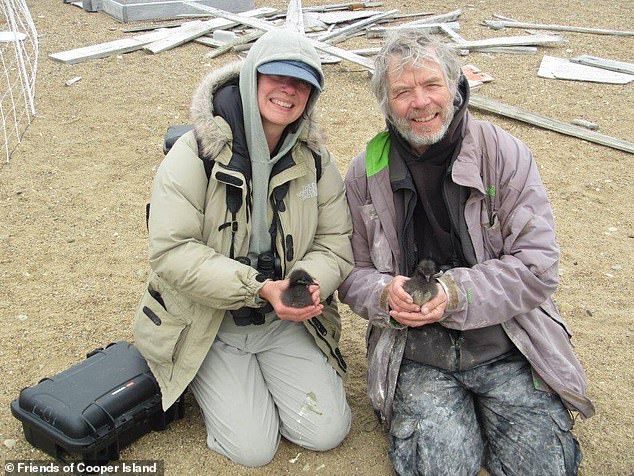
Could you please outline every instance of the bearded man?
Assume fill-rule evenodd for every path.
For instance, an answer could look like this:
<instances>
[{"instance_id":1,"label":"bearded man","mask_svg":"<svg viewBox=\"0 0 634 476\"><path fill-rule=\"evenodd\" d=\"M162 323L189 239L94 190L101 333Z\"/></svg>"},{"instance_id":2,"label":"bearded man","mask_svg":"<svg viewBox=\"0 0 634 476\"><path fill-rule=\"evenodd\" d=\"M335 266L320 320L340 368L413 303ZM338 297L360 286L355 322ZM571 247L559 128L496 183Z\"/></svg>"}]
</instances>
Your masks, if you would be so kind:
<instances>
[{"instance_id":1,"label":"bearded man","mask_svg":"<svg viewBox=\"0 0 634 476\"><path fill-rule=\"evenodd\" d=\"M377 414L390 432L390 459L398 475L476 475L483 466L493 475L576 475L582 457L578 442L572 434L572 411L589 418L595 411L586 394L586 380L582 367L572 351L570 333L551 298L558 285L559 253L552 210L532 155L525 144L493 124L472 118L468 110L469 88L453 50L421 32L403 30L388 37L376 59L372 86L388 127L369 142L365 151L354 159L346 175L346 193L353 220L354 269L339 288L339 297L368 322L368 395ZM419 306L403 287L421 260L432 260L437 266L435 297Z\"/></svg>"}]
</instances>

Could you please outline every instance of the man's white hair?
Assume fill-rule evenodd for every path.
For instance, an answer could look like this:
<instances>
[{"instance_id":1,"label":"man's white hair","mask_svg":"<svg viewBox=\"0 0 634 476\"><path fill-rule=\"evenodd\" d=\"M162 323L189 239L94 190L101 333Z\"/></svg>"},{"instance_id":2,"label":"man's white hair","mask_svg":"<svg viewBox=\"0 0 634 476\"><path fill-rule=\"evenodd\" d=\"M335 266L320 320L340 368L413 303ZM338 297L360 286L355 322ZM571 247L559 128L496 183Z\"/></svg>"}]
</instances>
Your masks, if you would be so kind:
<instances>
[{"instance_id":1,"label":"man's white hair","mask_svg":"<svg viewBox=\"0 0 634 476\"><path fill-rule=\"evenodd\" d=\"M458 92L458 85L461 73L461 65L454 50L434 37L420 30L412 29L401 29L389 33L383 46L375 58L375 70L371 82L371 86L382 112L386 118L390 116L388 96L389 85L388 78L390 67L399 71L408 65L423 67L425 62L430 61L439 65L453 100Z\"/></svg>"}]
</instances>

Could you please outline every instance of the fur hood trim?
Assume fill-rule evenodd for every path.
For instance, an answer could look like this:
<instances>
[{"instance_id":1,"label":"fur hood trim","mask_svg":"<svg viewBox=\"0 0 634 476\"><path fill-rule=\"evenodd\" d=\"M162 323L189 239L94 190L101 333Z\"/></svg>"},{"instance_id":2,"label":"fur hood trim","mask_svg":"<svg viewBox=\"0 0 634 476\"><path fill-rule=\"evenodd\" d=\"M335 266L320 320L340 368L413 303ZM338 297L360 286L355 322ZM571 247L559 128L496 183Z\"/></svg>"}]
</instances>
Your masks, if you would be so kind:
<instances>
[{"instance_id":1,"label":"fur hood trim","mask_svg":"<svg viewBox=\"0 0 634 476\"><path fill-rule=\"evenodd\" d=\"M213 99L215 92L228 82L239 77L242 62L235 62L212 71L205 76L193 96L190 112L190 119L194 128L195 133L200 149L200 156L215 158L222 148L231 141L231 137L227 135L227 131L222 129L216 121L213 108ZM303 123L299 140L306 142L309 148L322 155L325 148L324 135L315 118L314 112L311 112Z\"/></svg>"}]
</instances>

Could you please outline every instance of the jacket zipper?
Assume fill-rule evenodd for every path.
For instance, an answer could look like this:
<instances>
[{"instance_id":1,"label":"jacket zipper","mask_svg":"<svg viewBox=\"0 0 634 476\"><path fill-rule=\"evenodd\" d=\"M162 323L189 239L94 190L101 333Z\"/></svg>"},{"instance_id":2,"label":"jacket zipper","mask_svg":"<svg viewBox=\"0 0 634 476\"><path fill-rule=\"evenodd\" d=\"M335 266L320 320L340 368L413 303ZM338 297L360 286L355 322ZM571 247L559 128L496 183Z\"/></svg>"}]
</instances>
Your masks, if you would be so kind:
<instances>
[{"instance_id":1,"label":"jacket zipper","mask_svg":"<svg viewBox=\"0 0 634 476\"><path fill-rule=\"evenodd\" d=\"M318 327L313 318L308 320L308 322L315 330L318 337L325 342L330 350L331 356L336 359L339 365L345 373L347 369L347 365L343 359L343 357L340 352L336 353L335 352L329 342L325 338L321 331L323 328L323 332L327 333L325 328L320 321Z\"/></svg>"}]
</instances>

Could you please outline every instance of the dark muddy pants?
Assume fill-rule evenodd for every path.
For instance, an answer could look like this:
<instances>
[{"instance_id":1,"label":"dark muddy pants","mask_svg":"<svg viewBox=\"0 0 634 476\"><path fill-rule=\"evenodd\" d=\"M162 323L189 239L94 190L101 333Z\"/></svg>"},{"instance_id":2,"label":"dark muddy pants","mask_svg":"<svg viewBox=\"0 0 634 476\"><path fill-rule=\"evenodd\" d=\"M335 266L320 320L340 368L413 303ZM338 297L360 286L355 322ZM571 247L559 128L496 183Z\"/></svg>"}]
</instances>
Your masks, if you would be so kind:
<instances>
[{"instance_id":1,"label":"dark muddy pants","mask_svg":"<svg viewBox=\"0 0 634 476\"><path fill-rule=\"evenodd\" d=\"M407 360L402 361L393 408L393 419L390 432L390 457L397 475L467 476L476 475L483 466L493 475L543 476L576 475L582 456L577 441L571 433L572 419L557 395L535 389L529 364L518 354L462 372L448 372Z\"/></svg>"}]
</instances>

